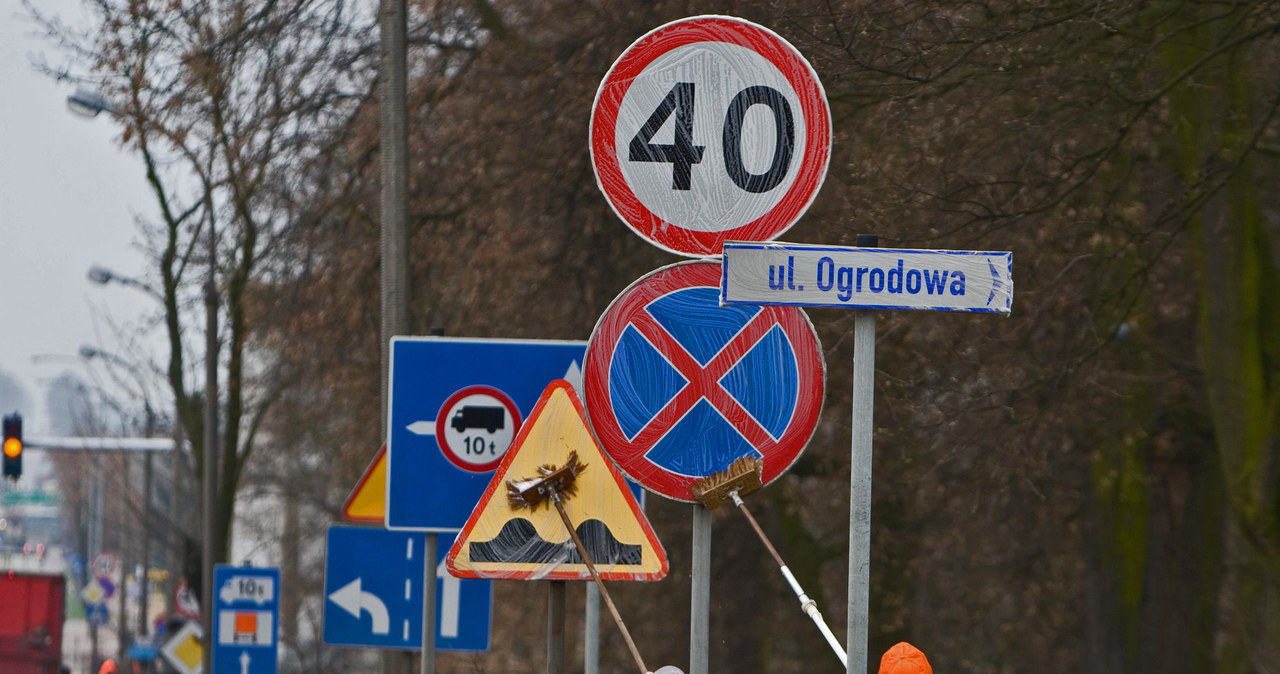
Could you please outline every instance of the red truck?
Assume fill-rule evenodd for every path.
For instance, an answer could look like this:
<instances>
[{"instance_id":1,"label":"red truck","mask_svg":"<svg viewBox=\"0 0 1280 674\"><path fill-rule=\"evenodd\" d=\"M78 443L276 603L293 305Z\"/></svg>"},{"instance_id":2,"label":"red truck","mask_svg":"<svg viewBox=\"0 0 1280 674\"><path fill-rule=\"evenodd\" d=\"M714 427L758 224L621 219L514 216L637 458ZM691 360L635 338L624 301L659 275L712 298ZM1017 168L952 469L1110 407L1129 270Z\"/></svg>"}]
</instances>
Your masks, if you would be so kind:
<instances>
[{"instance_id":1,"label":"red truck","mask_svg":"<svg viewBox=\"0 0 1280 674\"><path fill-rule=\"evenodd\" d=\"M0 571L0 674L59 674L61 662L61 648L64 613L65 581L63 576L13 571Z\"/></svg>"}]
</instances>

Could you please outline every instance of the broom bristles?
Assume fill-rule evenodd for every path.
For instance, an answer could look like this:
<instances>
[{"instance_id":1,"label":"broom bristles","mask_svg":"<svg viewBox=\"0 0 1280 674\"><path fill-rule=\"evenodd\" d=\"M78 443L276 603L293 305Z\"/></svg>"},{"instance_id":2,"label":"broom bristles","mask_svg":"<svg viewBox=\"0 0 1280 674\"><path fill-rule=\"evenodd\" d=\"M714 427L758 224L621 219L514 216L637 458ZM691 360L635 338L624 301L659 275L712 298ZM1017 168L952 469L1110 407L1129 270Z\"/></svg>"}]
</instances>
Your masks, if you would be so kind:
<instances>
[{"instance_id":1,"label":"broom bristles","mask_svg":"<svg viewBox=\"0 0 1280 674\"><path fill-rule=\"evenodd\" d=\"M744 456L731 463L725 470L715 473L692 484L691 489L692 495L706 507L714 510L732 501L732 494L745 495L762 487L762 460L757 456Z\"/></svg>"},{"instance_id":2,"label":"broom bristles","mask_svg":"<svg viewBox=\"0 0 1280 674\"><path fill-rule=\"evenodd\" d=\"M508 502L512 510L528 509L536 511L539 506L547 503L552 493L558 493L563 500L571 497L577 493L576 478L587 466L580 462L575 450L570 455L564 467L558 468L551 464L545 464L537 469L539 476L517 481L506 481Z\"/></svg>"}]
</instances>

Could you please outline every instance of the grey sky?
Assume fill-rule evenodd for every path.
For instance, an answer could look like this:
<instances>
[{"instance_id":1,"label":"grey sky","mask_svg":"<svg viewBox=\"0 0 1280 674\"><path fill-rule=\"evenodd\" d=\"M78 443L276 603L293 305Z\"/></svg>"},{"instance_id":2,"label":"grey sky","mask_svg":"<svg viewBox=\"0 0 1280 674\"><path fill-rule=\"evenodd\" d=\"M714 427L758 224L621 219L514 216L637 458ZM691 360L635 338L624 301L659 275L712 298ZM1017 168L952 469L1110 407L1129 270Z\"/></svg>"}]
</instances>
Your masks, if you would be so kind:
<instances>
[{"instance_id":1,"label":"grey sky","mask_svg":"<svg viewBox=\"0 0 1280 674\"><path fill-rule=\"evenodd\" d=\"M38 27L27 18L19 0L0 0L0 191L0 368L20 379L35 406L44 405L44 383L66 370L84 374L76 354L84 343L115 352L123 347L111 324L123 326L128 340L135 340L154 304L143 292L116 285L101 287L86 280L86 272L95 263L127 276L146 276L146 258L136 245L139 238L136 218L149 216L153 209L140 161L117 145L120 129L105 114L89 121L69 113L64 101L76 85L60 82L33 71L32 60L41 56L54 65L68 64L68 57L38 35ZM35 0L43 10L77 26L87 23L79 0ZM45 433L43 410L23 410L28 435ZM143 341L157 344L154 333Z\"/></svg>"}]
</instances>

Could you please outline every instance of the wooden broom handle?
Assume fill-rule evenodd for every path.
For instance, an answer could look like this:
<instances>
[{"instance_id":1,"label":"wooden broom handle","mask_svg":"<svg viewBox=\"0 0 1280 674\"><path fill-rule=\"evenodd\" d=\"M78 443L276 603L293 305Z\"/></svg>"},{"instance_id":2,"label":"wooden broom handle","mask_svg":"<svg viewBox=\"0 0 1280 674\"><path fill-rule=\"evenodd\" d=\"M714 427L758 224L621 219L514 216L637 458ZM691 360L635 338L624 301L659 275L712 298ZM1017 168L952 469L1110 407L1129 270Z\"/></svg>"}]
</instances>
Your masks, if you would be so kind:
<instances>
[{"instance_id":1,"label":"wooden broom handle","mask_svg":"<svg viewBox=\"0 0 1280 674\"><path fill-rule=\"evenodd\" d=\"M642 674L650 674L641 657L633 640L621 618L584 545L578 536L562 504L558 490L552 490L551 497L553 503L599 590L634 659Z\"/></svg>"}]
</instances>

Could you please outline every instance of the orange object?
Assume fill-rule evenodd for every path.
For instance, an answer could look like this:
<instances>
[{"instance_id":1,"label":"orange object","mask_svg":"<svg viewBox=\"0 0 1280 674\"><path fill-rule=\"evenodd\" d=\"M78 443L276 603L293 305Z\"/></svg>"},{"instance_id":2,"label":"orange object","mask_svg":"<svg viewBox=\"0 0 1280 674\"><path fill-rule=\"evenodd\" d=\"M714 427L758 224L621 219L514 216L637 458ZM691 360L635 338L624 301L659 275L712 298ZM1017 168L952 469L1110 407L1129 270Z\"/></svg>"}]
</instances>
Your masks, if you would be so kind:
<instances>
[{"instance_id":1,"label":"orange object","mask_svg":"<svg viewBox=\"0 0 1280 674\"><path fill-rule=\"evenodd\" d=\"M889 649L882 657L878 674L932 674L933 670L923 652L906 642L900 642Z\"/></svg>"},{"instance_id":2,"label":"orange object","mask_svg":"<svg viewBox=\"0 0 1280 674\"><path fill-rule=\"evenodd\" d=\"M97 674L117 674L117 668L113 659L107 658L102 664Z\"/></svg>"},{"instance_id":3,"label":"orange object","mask_svg":"<svg viewBox=\"0 0 1280 674\"><path fill-rule=\"evenodd\" d=\"M257 614L250 612L237 612L234 618L234 630L236 634L245 634L254 635L257 631Z\"/></svg>"}]
</instances>

